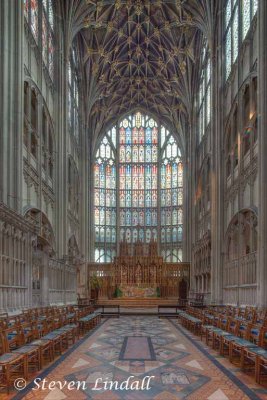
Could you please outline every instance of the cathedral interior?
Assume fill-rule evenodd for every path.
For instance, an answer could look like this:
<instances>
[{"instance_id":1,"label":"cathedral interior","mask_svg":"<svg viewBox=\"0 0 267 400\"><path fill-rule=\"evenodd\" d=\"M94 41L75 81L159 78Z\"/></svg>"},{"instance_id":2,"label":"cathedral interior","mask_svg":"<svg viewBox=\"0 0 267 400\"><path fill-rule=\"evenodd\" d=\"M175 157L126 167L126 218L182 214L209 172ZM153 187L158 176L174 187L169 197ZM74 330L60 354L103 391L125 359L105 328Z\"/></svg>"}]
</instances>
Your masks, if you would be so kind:
<instances>
[{"instance_id":1,"label":"cathedral interior","mask_svg":"<svg viewBox=\"0 0 267 400\"><path fill-rule=\"evenodd\" d=\"M176 399L219 400L267 399L267 230L267 0L0 0L0 346L0 400L43 399L172 400Z\"/></svg>"}]
</instances>

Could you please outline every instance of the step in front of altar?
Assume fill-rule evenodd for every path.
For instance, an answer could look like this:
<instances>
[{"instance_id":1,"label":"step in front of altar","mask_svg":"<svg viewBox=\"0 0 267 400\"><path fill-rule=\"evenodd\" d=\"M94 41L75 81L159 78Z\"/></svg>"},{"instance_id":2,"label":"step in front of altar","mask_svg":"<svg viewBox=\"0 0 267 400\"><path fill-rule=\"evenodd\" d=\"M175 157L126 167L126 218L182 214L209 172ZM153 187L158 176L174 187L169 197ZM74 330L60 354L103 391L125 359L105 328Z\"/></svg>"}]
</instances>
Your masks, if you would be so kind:
<instances>
[{"instance_id":1,"label":"step in front of altar","mask_svg":"<svg viewBox=\"0 0 267 400\"><path fill-rule=\"evenodd\" d=\"M122 298L108 299L104 299L100 298L98 301L98 304L105 305L120 305L120 307L158 307L158 305L176 305L178 301L174 297L173 299L151 298Z\"/></svg>"}]
</instances>

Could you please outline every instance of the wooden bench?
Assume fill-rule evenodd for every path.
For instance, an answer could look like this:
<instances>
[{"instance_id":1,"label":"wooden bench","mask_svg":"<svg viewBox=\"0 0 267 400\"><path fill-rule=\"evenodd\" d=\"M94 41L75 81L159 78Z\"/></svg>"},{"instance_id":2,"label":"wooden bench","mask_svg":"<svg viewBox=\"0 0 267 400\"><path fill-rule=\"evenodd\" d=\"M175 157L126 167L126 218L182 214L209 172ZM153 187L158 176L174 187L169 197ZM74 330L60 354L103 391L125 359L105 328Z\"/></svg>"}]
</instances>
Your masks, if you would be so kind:
<instances>
[{"instance_id":1,"label":"wooden bench","mask_svg":"<svg viewBox=\"0 0 267 400\"><path fill-rule=\"evenodd\" d=\"M111 317L115 316L119 318L120 316L120 306L119 304L115 305L99 304L97 306L98 308L102 308L101 314L104 316ZM113 311L106 311L106 309L111 310L113 309L113 310ZM117 310L115 312L114 309Z\"/></svg>"},{"instance_id":2,"label":"wooden bench","mask_svg":"<svg viewBox=\"0 0 267 400\"><path fill-rule=\"evenodd\" d=\"M165 316L169 317L172 316L177 316L177 312L180 307L179 305L169 305L163 304L165 305L158 305L158 317ZM175 310L172 312L166 312L167 309Z\"/></svg>"},{"instance_id":3,"label":"wooden bench","mask_svg":"<svg viewBox=\"0 0 267 400\"><path fill-rule=\"evenodd\" d=\"M86 334L89 330L93 328L100 322L101 318L101 314L99 312L95 312L79 319L79 330L81 334Z\"/></svg>"}]
</instances>

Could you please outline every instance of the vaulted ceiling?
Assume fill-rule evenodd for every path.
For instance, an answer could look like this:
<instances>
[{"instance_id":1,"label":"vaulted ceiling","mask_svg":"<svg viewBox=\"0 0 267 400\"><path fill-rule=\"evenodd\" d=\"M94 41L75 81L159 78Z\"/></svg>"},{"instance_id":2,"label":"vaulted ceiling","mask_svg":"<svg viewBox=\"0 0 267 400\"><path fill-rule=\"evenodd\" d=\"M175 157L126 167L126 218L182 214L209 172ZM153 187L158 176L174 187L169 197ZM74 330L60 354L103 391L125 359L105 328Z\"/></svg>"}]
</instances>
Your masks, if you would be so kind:
<instances>
[{"instance_id":1,"label":"vaulted ceiling","mask_svg":"<svg viewBox=\"0 0 267 400\"><path fill-rule=\"evenodd\" d=\"M193 101L196 73L199 63L199 59L202 42L202 35L200 28L208 25L211 0L105 0L101 1L93 0L67 0L75 6L73 14L79 23L79 28L74 29L75 39L83 69L82 79L88 124L97 136L104 128L112 124L119 117L133 109L139 108L147 111L160 118L170 129L181 130L185 129L187 115L191 112ZM185 133L180 140L185 141Z\"/></svg>"}]
</instances>

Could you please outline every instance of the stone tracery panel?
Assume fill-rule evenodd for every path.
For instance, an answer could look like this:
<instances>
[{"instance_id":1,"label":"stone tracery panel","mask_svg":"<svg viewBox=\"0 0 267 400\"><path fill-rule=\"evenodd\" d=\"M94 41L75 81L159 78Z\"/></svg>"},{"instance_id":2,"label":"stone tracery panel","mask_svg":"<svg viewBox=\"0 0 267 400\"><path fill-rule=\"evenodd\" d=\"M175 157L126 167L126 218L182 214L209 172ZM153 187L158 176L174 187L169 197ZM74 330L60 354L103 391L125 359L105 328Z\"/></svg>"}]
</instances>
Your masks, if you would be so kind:
<instances>
[{"instance_id":1,"label":"stone tracery panel","mask_svg":"<svg viewBox=\"0 0 267 400\"><path fill-rule=\"evenodd\" d=\"M211 288L211 238L210 231L207 231L200 240L197 241L193 249L193 270L194 288L197 293L205 293L206 295L205 301L208 301L209 299Z\"/></svg>"},{"instance_id":2,"label":"stone tracery panel","mask_svg":"<svg viewBox=\"0 0 267 400\"><path fill-rule=\"evenodd\" d=\"M248 304L255 305L256 298L257 276L257 231L258 219L254 210L250 209L244 209L236 214L231 221L228 227L225 238L226 247L224 257L223 280L223 288L224 303L230 303L243 305Z\"/></svg>"},{"instance_id":3,"label":"stone tracery panel","mask_svg":"<svg viewBox=\"0 0 267 400\"><path fill-rule=\"evenodd\" d=\"M30 279L31 273L30 269L32 249L32 239L34 236L34 225L26 221L16 213L8 209L2 202L0 205L0 289L0 300L1 308L7 310L29 306L31 303L31 290Z\"/></svg>"}]
</instances>

